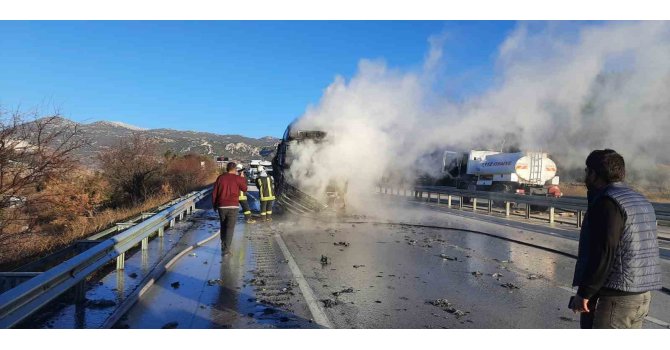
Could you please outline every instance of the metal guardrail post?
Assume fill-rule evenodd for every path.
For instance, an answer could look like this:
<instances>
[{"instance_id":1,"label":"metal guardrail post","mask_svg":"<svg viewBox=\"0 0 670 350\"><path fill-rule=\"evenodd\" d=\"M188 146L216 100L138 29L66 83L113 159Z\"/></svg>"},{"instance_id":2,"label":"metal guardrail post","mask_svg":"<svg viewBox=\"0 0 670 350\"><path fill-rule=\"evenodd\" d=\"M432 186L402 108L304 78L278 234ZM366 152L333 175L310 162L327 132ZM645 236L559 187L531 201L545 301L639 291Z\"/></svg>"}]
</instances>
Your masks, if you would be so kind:
<instances>
[{"instance_id":1,"label":"metal guardrail post","mask_svg":"<svg viewBox=\"0 0 670 350\"><path fill-rule=\"evenodd\" d=\"M427 202L430 202L431 200L431 193L429 192L427 192Z\"/></svg>"},{"instance_id":2,"label":"metal guardrail post","mask_svg":"<svg viewBox=\"0 0 670 350\"><path fill-rule=\"evenodd\" d=\"M550 207L549 210L549 223L552 224L554 223L555 215L555 209L554 207Z\"/></svg>"},{"instance_id":3,"label":"metal guardrail post","mask_svg":"<svg viewBox=\"0 0 670 350\"><path fill-rule=\"evenodd\" d=\"M448 195L448 208L451 208L452 204L452 195Z\"/></svg>"},{"instance_id":4,"label":"metal guardrail post","mask_svg":"<svg viewBox=\"0 0 670 350\"><path fill-rule=\"evenodd\" d=\"M459 209L462 209L463 207L463 196L459 196Z\"/></svg>"},{"instance_id":5,"label":"metal guardrail post","mask_svg":"<svg viewBox=\"0 0 670 350\"><path fill-rule=\"evenodd\" d=\"M172 228L175 226L175 220L176 222L175 218L173 218L170 220L169 227Z\"/></svg>"},{"instance_id":6,"label":"metal guardrail post","mask_svg":"<svg viewBox=\"0 0 670 350\"><path fill-rule=\"evenodd\" d=\"M146 237L142 239L141 244L141 249L142 251L146 251L148 249L149 237Z\"/></svg>"},{"instance_id":7,"label":"metal guardrail post","mask_svg":"<svg viewBox=\"0 0 670 350\"><path fill-rule=\"evenodd\" d=\"M125 285L125 273L118 271L117 270L116 277L116 294L119 299L123 299L124 295Z\"/></svg>"},{"instance_id":8,"label":"metal guardrail post","mask_svg":"<svg viewBox=\"0 0 670 350\"><path fill-rule=\"evenodd\" d=\"M582 215L583 215L581 210L578 210L577 213L577 222L576 226L577 228L581 228L582 222Z\"/></svg>"},{"instance_id":9,"label":"metal guardrail post","mask_svg":"<svg viewBox=\"0 0 670 350\"><path fill-rule=\"evenodd\" d=\"M86 288L85 279L75 285L74 290L74 295L75 303L78 304L83 303L86 299Z\"/></svg>"},{"instance_id":10,"label":"metal guardrail post","mask_svg":"<svg viewBox=\"0 0 670 350\"><path fill-rule=\"evenodd\" d=\"M120 254L117 257L116 262L116 269L119 270L124 270L125 266L125 252Z\"/></svg>"},{"instance_id":11,"label":"metal guardrail post","mask_svg":"<svg viewBox=\"0 0 670 350\"><path fill-rule=\"evenodd\" d=\"M161 227L159 227L157 233L158 231L158 237L163 237L164 235L164 228L161 224Z\"/></svg>"},{"instance_id":12,"label":"metal guardrail post","mask_svg":"<svg viewBox=\"0 0 670 350\"><path fill-rule=\"evenodd\" d=\"M441 195L439 192L437 195L437 204L439 205L441 201Z\"/></svg>"},{"instance_id":13,"label":"metal guardrail post","mask_svg":"<svg viewBox=\"0 0 670 350\"><path fill-rule=\"evenodd\" d=\"M472 202L473 212L476 212L477 208L477 198L475 197L476 198L472 198Z\"/></svg>"},{"instance_id":14,"label":"metal guardrail post","mask_svg":"<svg viewBox=\"0 0 670 350\"><path fill-rule=\"evenodd\" d=\"M486 200L488 201L488 206L487 210L488 214L492 214L492 200L490 199Z\"/></svg>"},{"instance_id":15,"label":"metal guardrail post","mask_svg":"<svg viewBox=\"0 0 670 350\"><path fill-rule=\"evenodd\" d=\"M526 219L530 219L530 204L526 203L526 207L525 216Z\"/></svg>"}]
</instances>

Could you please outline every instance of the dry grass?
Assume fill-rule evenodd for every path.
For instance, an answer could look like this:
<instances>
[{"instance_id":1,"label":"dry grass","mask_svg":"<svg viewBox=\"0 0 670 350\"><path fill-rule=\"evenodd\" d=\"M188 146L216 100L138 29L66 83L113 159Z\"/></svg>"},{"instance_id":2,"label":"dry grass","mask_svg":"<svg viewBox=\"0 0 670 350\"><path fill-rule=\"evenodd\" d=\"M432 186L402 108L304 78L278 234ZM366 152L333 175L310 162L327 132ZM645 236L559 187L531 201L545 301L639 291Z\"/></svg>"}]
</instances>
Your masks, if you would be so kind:
<instances>
[{"instance_id":1,"label":"dry grass","mask_svg":"<svg viewBox=\"0 0 670 350\"><path fill-rule=\"evenodd\" d=\"M638 191L648 198L651 202L666 203L670 203L670 189L657 189L641 188L633 187ZM559 185L564 196L575 196L586 197L587 191L585 185L580 183L569 183Z\"/></svg>"},{"instance_id":2,"label":"dry grass","mask_svg":"<svg viewBox=\"0 0 670 350\"><path fill-rule=\"evenodd\" d=\"M118 222L122 222L166 203L175 198L172 194L165 193L150 198L141 204L133 207L113 209L106 209L91 217L78 216L68 224L60 234L26 233L15 236L4 244L0 256L0 270L5 271L40 258L65 247L77 240L83 239L107 228Z\"/></svg>"}]
</instances>

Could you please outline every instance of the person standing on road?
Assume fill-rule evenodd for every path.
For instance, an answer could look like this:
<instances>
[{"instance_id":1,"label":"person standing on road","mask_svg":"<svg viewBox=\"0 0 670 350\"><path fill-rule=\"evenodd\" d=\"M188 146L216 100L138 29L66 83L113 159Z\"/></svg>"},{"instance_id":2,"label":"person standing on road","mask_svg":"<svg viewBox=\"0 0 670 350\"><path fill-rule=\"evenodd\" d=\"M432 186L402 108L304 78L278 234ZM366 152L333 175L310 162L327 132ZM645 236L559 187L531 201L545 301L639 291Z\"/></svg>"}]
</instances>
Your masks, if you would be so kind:
<instances>
[{"instance_id":1,"label":"person standing on road","mask_svg":"<svg viewBox=\"0 0 670 350\"><path fill-rule=\"evenodd\" d=\"M212 200L213 206L219 213L221 232L221 241L222 253L225 255L230 254L230 248L239 209L239 199L240 193L247 191L247 184L245 179L237 174L235 162L229 162L226 167L226 173L220 175L215 182L212 194Z\"/></svg>"},{"instance_id":2,"label":"person standing on road","mask_svg":"<svg viewBox=\"0 0 670 350\"><path fill-rule=\"evenodd\" d=\"M246 191L240 191L239 202L242 208L246 223L251 224L255 223L255 220L251 216L252 213L249 205ZM242 177L246 183L246 179L244 176L244 169L242 165L238 163L236 170L238 175Z\"/></svg>"},{"instance_id":3,"label":"person standing on road","mask_svg":"<svg viewBox=\"0 0 670 350\"><path fill-rule=\"evenodd\" d=\"M273 201L275 200L274 191L274 182L272 178L268 175L263 166L259 166L258 171L260 172L259 176L256 181L257 186L259 191L260 199L260 213L262 220L271 221L272 209Z\"/></svg>"},{"instance_id":4,"label":"person standing on road","mask_svg":"<svg viewBox=\"0 0 670 350\"><path fill-rule=\"evenodd\" d=\"M592 151L586 159L585 181L588 191L588 208L584 218L580 234L578 254L573 280L573 286L579 286L572 307L573 311L580 312L580 328L641 328L643 320L648 315L651 297L650 291L662 289L661 276L655 212L653 206L645 197L621 183L625 176L625 165L623 157L611 149Z\"/></svg>"}]
</instances>

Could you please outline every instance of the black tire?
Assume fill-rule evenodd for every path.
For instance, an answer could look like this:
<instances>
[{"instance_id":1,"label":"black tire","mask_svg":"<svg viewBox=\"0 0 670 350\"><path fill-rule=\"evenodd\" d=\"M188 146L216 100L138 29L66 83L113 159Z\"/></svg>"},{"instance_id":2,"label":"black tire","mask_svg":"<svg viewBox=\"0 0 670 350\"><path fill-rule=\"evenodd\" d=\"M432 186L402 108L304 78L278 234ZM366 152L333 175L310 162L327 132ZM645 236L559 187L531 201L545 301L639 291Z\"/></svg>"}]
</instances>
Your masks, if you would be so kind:
<instances>
[{"instance_id":1,"label":"black tire","mask_svg":"<svg viewBox=\"0 0 670 350\"><path fill-rule=\"evenodd\" d=\"M496 183L491 186L490 191L490 192L503 193L512 193L512 188L510 185L501 183ZM501 208L505 207L505 202L503 201L498 201L494 200L493 202L493 206L497 208Z\"/></svg>"},{"instance_id":2,"label":"black tire","mask_svg":"<svg viewBox=\"0 0 670 350\"><path fill-rule=\"evenodd\" d=\"M471 185L466 182L461 182L457 185L457 189L468 190L470 186ZM464 197L466 196L462 197L463 204L471 204L471 202L472 202L470 197Z\"/></svg>"}]
</instances>

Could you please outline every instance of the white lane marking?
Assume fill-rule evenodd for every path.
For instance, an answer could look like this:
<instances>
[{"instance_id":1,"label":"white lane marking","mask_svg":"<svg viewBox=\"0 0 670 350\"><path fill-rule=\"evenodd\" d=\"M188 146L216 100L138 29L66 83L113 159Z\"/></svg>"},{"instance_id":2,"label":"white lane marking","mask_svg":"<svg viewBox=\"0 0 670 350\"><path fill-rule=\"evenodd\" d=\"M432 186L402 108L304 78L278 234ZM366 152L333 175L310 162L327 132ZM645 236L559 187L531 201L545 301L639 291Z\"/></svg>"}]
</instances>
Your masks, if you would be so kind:
<instances>
[{"instance_id":1,"label":"white lane marking","mask_svg":"<svg viewBox=\"0 0 670 350\"><path fill-rule=\"evenodd\" d=\"M645 320L667 328L670 328L670 324L666 322L655 318L650 316L646 316L645 319Z\"/></svg>"},{"instance_id":2,"label":"white lane marking","mask_svg":"<svg viewBox=\"0 0 670 350\"><path fill-rule=\"evenodd\" d=\"M576 289L571 288L564 286L559 285L558 288L559 288L574 294L575 292L576 294Z\"/></svg>"},{"instance_id":3,"label":"white lane marking","mask_svg":"<svg viewBox=\"0 0 670 350\"><path fill-rule=\"evenodd\" d=\"M318 303L317 299L315 298L314 293L295 262L282 237L276 232L274 236L288 263L288 265L296 280L315 322L320 325L327 328L333 328L327 316Z\"/></svg>"}]
</instances>

